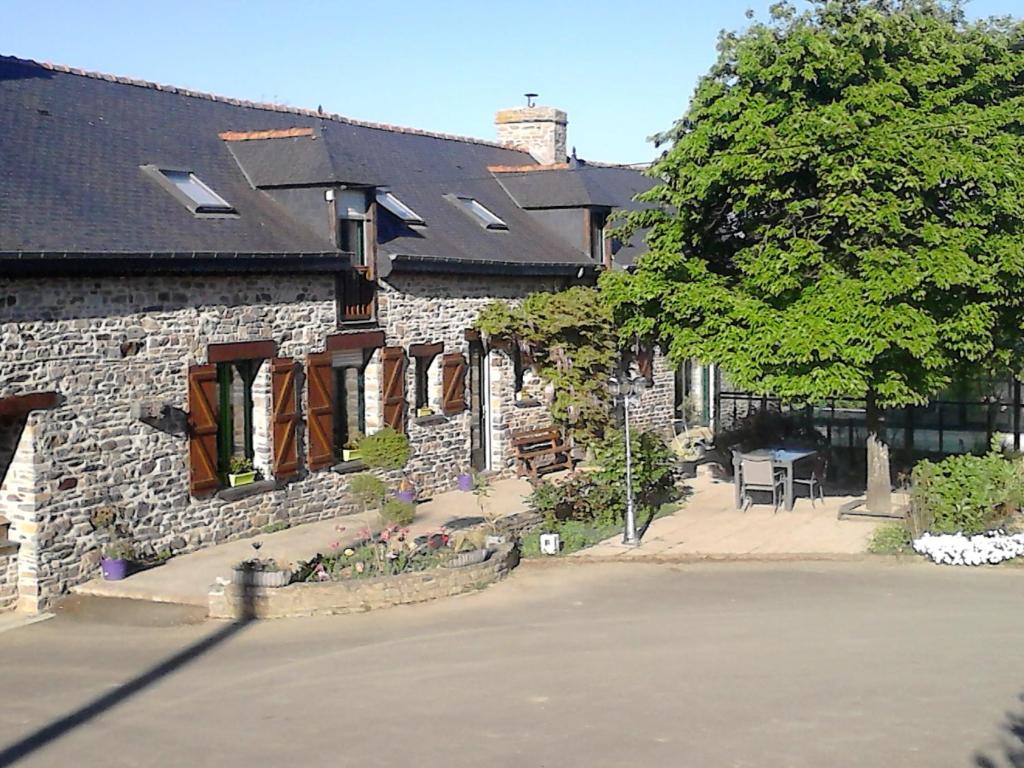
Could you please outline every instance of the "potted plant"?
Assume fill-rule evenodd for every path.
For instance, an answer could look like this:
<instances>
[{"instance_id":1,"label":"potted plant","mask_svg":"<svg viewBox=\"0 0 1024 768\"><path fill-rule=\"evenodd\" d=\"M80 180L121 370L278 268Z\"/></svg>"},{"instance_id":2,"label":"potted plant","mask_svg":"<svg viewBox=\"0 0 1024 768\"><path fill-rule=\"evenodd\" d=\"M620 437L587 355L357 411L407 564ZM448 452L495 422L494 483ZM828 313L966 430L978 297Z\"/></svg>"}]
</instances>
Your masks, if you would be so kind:
<instances>
[{"instance_id":1,"label":"potted plant","mask_svg":"<svg viewBox=\"0 0 1024 768\"><path fill-rule=\"evenodd\" d=\"M291 569L278 564L273 558L260 558L258 556L241 562L234 567L233 583L246 587L278 588L286 586L291 582L292 574ZM263 542L255 542L251 545L258 555Z\"/></svg>"},{"instance_id":2,"label":"potted plant","mask_svg":"<svg viewBox=\"0 0 1024 768\"><path fill-rule=\"evenodd\" d=\"M371 509L379 509L383 504L386 494L386 487L384 481L372 474L365 472L353 476L349 483L349 490L361 503L364 514Z\"/></svg>"},{"instance_id":3,"label":"potted plant","mask_svg":"<svg viewBox=\"0 0 1024 768\"><path fill-rule=\"evenodd\" d=\"M254 483L256 476L256 472L254 468L252 460L246 457L233 457L230 462L229 468L228 479L231 487L236 487Z\"/></svg>"},{"instance_id":4,"label":"potted plant","mask_svg":"<svg viewBox=\"0 0 1024 768\"><path fill-rule=\"evenodd\" d=\"M433 409L429 406L422 406L417 409L417 416L421 418L426 417L432 416L434 414Z\"/></svg>"},{"instance_id":5,"label":"potted plant","mask_svg":"<svg viewBox=\"0 0 1024 768\"><path fill-rule=\"evenodd\" d=\"M116 536L101 548L101 566L103 578L110 581L121 580L128 576L132 560L134 556L134 551L130 542L123 538Z\"/></svg>"},{"instance_id":6,"label":"potted plant","mask_svg":"<svg viewBox=\"0 0 1024 768\"><path fill-rule=\"evenodd\" d=\"M475 484L474 475L470 469L463 467L457 477L457 486L459 491L466 492L473 492L475 488Z\"/></svg>"},{"instance_id":7,"label":"potted plant","mask_svg":"<svg viewBox=\"0 0 1024 768\"><path fill-rule=\"evenodd\" d=\"M417 495L415 487L406 475L400 482L398 490L394 495L398 500L410 504L415 503Z\"/></svg>"},{"instance_id":8,"label":"potted plant","mask_svg":"<svg viewBox=\"0 0 1024 768\"><path fill-rule=\"evenodd\" d=\"M363 435L356 433L348 438L343 447L342 452L342 459L346 462L359 460L361 457L361 453L359 449L359 444L363 439Z\"/></svg>"}]
</instances>

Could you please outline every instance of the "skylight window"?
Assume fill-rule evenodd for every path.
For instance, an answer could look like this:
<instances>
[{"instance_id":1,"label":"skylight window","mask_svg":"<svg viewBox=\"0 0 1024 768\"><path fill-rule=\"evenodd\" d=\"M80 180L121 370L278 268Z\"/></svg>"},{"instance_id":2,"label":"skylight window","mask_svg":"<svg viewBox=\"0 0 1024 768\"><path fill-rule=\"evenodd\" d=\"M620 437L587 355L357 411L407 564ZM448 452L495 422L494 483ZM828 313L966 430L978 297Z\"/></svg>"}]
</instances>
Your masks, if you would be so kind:
<instances>
[{"instance_id":1,"label":"skylight window","mask_svg":"<svg viewBox=\"0 0 1024 768\"><path fill-rule=\"evenodd\" d=\"M486 228L492 230L508 230L507 224L500 218L480 203L474 198L458 196L455 199L462 208L481 223Z\"/></svg>"},{"instance_id":2,"label":"skylight window","mask_svg":"<svg viewBox=\"0 0 1024 768\"><path fill-rule=\"evenodd\" d=\"M194 214L215 214L228 215L235 214L236 210L191 171L159 168L152 166L142 166L143 171L155 179Z\"/></svg>"},{"instance_id":3,"label":"skylight window","mask_svg":"<svg viewBox=\"0 0 1024 768\"><path fill-rule=\"evenodd\" d=\"M376 199L377 203L408 225L415 225L424 226L425 222L419 215L400 200L391 192L381 190L376 192Z\"/></svg>"}]
</instances>

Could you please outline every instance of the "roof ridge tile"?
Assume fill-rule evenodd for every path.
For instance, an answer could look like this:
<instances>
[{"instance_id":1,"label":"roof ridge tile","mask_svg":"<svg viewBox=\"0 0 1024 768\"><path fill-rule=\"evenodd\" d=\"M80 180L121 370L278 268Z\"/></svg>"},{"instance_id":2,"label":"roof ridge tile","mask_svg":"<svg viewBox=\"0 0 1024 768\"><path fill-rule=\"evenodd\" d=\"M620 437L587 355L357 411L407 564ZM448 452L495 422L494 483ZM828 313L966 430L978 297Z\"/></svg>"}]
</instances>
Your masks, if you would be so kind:
<instances>
[{"instance_id":1,"label":"roof ridge tile","mask_svg":"<svg viewBox=\"0 0 1024 768\"><path fill-rule=\"evenodd\" d=\"M82 69L52 62L44 62L13 56L0 56L0 61L5 61L37 66L52 71L154 90L231 105L268 111L287 113L327 120L360 127L480 145L521 152L526 151L510 142L502 142L429 130L356 119L335 113L322 112L305 108L240 99L139 79Z\"/></svg>"}]
</instances>

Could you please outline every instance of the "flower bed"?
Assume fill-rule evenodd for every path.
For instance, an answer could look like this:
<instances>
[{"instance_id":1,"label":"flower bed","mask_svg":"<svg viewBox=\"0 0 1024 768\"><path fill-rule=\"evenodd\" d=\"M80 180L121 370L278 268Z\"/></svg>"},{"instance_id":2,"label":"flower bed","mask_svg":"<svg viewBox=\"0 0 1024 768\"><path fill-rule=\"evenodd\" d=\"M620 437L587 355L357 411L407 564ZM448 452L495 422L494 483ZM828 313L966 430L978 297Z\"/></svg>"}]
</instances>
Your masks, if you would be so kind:
<instances>
[{"instance_id":1,"label":"flower bed","mask_svg":"<svg viewBox=\"0 0 1024 768\"><path fill-rule=\"evenodd\" d=\"M935 534L925 533L913 542L913 547L916 552L927 557L937 564L958 565L975 565L995 564L1024 555L1024 533L1008 534L1002 531L991 531L986 533L968 536L961 533L953 534Z\"/></svg>"},{"instance_id":2,"label":"flower bed","mask_svg":"<svg viewBox=\"0 0 1024 768\"><path fill-rule=\"evenodd\" d=\"M213 618L239 618L246 606L257 618L275 618L363 612L396 605L420 602L477 590L504 578L519 563L519 550L515 544L504 544L491 551L483 562L463 567L436 567L390 575L331 578L297 582L281 588L251 587L244 591L238 584L218 585L209 594L209 615Z\"/></svg>"}]
</instances>

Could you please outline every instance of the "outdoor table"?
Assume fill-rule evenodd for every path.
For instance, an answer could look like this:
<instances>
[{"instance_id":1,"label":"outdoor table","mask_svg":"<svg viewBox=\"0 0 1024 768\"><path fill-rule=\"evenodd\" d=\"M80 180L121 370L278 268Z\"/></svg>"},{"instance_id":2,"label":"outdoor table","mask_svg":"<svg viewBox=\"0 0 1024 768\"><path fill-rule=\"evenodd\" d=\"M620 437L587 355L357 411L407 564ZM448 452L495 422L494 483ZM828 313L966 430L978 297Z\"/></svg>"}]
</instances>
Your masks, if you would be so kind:
<instances>
[{"instance_id":1,"label":"outdoor table","mask_svg":"<svg viewBox=\"0 0 1024 768\"><path fill-rule=\"evenodd\" d=\"M735 502L737 510L742 508L741 487L741 464L743 456L752 457L762 457L769 455L775 468L781 468L785 470L784 498L784 508L787 512L792 510L794 503L793 489L794 465L799 462L816 455L817 451L813 449L800 448L771 447L741 453L737 451L733 452L734 477L735 489Z\"/></svg>"}]
</instances>

